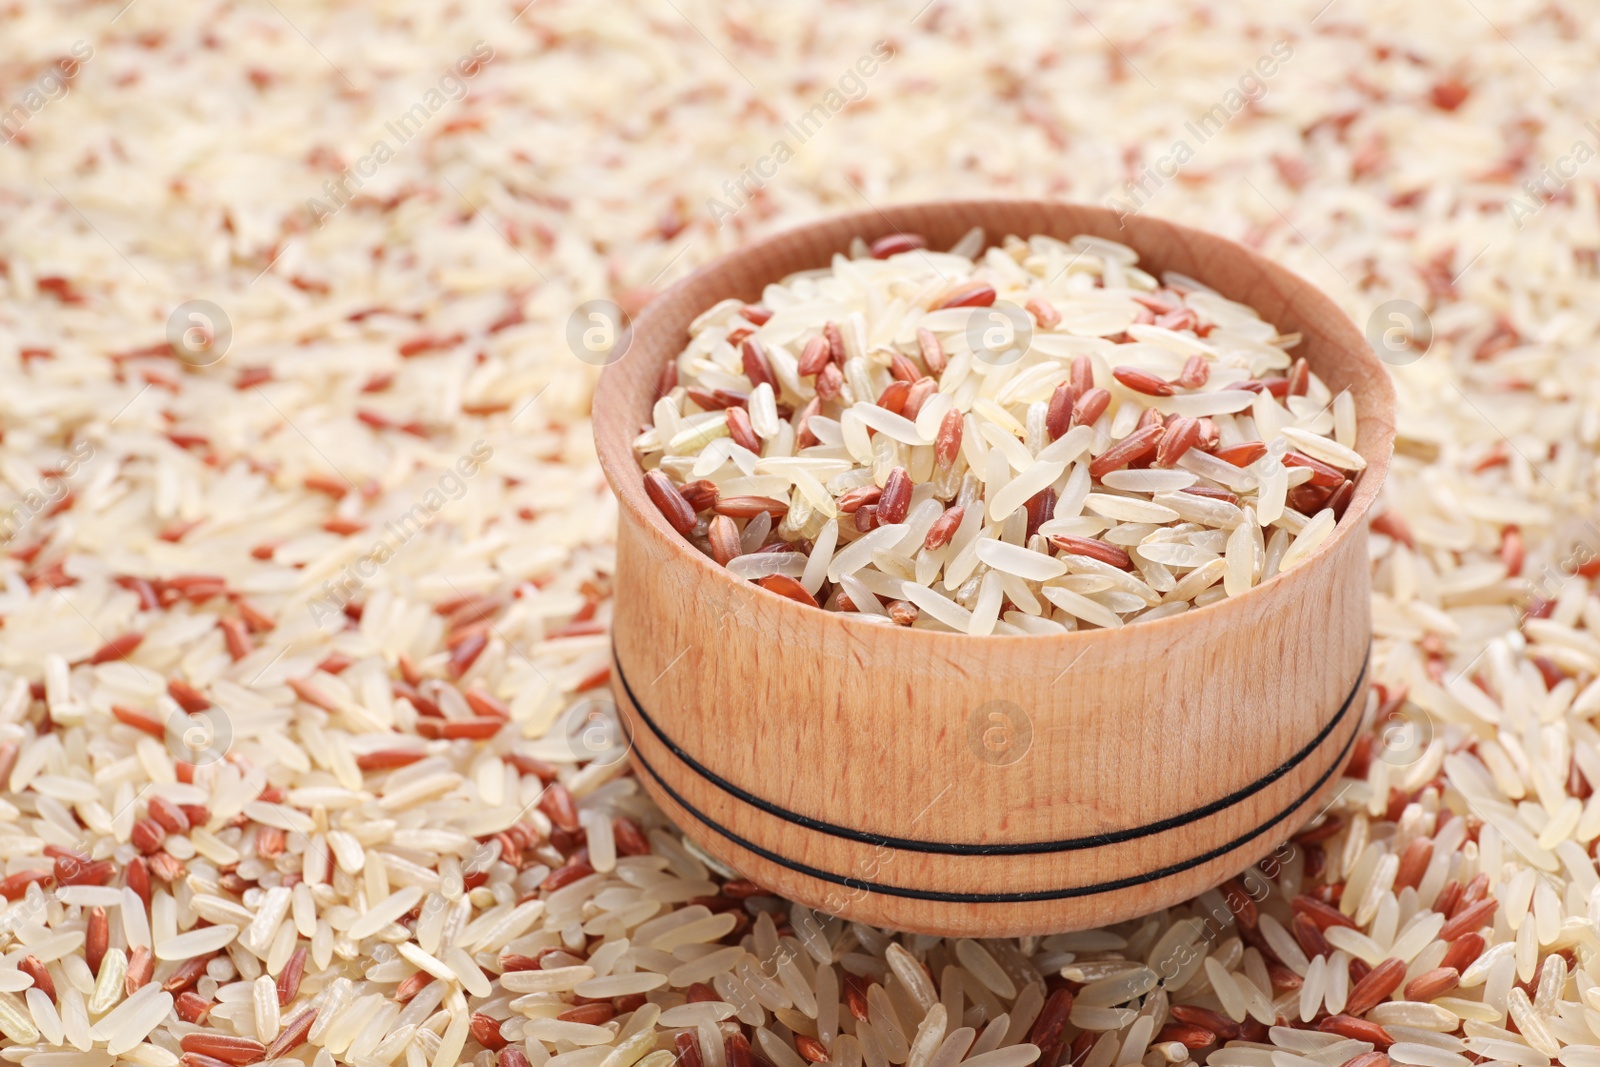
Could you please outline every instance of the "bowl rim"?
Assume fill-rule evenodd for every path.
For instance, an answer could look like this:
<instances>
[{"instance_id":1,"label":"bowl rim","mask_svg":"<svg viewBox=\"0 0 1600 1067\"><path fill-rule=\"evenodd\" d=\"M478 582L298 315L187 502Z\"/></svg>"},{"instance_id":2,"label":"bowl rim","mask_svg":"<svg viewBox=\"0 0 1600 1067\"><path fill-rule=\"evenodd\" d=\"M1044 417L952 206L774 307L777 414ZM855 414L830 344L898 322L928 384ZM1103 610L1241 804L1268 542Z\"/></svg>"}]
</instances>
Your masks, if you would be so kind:
<instances>
[{"instance_id":1,"label":"bowl rim","mask_svg":"<svg viewBox=\"0 0 1600 1067\"><path fill-rule=\"evenodd\" d=\"M1088 647L1115 639L1132 626L1155 637L1161 626L1173 634L1210 621L1226 626L1230 614L1248 612L1264 597L1289 594L1359 530L1365 531L1367 515L1386 481L1395 435L1395 393L1392 380L1369 345L1361 343L1358 328L1326 293L1296 272L1227 237L1154 216L1133 216L1129 221L1113 209L1070 201L1029 198L969 198L910 202L827 215L778 230L715 257L655 296L617 340L625 354L602 367L591 406L594 442L601 467L620 507L709 581L726 583L729 595L750 598L788 623L844 626L846 633L894 631L932 651L968 651L1002 642L1028 642L1033 649ZM1378 386L1378 410L1358 411L1358 425L1369 424L1376 433L1365 449L1357 448L1367 463L1344 515L1329 536L1295 569L1200 609L1111 629L1099 628L1055 634L967 634L862 621L859 613L831 611L802 604L733 575L678 534L648 497L632 443L639 431L630 427L616 397L621 379L648 373L652 381L660 374L660 363L644 369L628 358L641 334L664 328L659 322L673 298L744 261L760 262L774 251L821 228L847 228L865 239L902 231L895 218L930 211L979 214L1017 208L1051 214L1066 210L1130 222L1134 229L1165 230L1180 244L1224 249L1250 265L1263 278L1279 281L1278 289L1297 292L1293 306L1317 305L1315 312L1333 324L1334 332L1347 334L1339 357L1364 363ZM719 297L694 312L703 314ZM1131 239L1128 246L1145 255Z\"/></svg>"}]
</instances>

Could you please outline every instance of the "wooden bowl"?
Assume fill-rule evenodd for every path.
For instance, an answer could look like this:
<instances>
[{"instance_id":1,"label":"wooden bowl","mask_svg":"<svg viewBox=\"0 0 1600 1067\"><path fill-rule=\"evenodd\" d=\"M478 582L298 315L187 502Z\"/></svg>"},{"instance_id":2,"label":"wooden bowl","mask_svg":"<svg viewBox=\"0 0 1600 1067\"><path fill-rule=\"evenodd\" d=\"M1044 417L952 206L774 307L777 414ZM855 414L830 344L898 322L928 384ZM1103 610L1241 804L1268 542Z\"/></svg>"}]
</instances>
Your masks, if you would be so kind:
<instances>
[{"instance_id":1,"label":"wooden bowl","mask_svg":"<svg viewBox=\"0 0 1600 1067\"><path fill-rule=\"evenodd\" d=\"M1356 327L1311 283L1231 241L1165 221L1050 201L962 201L900 206L830 218L761 240L703 267L665 292L637 318L626 355L602 373L593 408L599 459L619 500L613 682L639 780L696 843L764 888L831 914L905 930L946 935L1009 936L1086 928L1136 916L1184 900L1268 855L1317 812L1336 786L1366 712L1370 631L1366 515L1381 486L1393 444L1393 394L1389 379ZM763 286L798 270L825 266L854 239L907 231L945 249L976 224L995 242L1007 234L1098 235L1135 247L1145 268L1190 274L1305 340L1296 350L1334 391L1353 389L1360 416L1357 448L1368 463L1341 523L1305 564L1240 596L1164 620L1055 636L971 636L875 625L796 603L729 575L674 532L646 495L631 441L648 423L662 365L686 345L691 320L721 298L758 299Z\"/></svg>"}]
</instances>

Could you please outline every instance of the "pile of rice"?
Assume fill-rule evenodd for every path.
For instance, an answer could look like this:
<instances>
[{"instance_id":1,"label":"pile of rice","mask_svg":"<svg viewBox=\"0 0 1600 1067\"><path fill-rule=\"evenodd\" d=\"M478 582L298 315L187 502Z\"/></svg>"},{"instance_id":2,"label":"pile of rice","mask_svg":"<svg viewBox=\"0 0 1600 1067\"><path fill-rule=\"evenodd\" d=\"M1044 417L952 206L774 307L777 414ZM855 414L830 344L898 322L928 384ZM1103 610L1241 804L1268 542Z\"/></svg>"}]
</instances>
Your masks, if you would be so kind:
<instances>
[{"instance_id":1,"label":"pile of rice","mask_svg":"<svg viewBox=\"0 0 1600 1067\"><path fill-rule=\"evenodd\" d=\"M1355 450L1358 410L1348 389L1336 394L1290 350L1300 342L1191 277L1142 271L1133 248L1098 238L1009 237L991 248L976 227L947 252L929 251L921 235L895 233L765 288L759 305L724 299L692 322L688 347L665 367L652 425L635 440L649 495L674 528L733 575L805 604L858 613L870 621L974 634L1048 634L1167 617L1244 592L1310 558L1340 519L1366 461Z\"/></svg>"},{"instance_id":2,"label":"pile of rice","mask_svg":"<svg viewBox=\"0 0 1600 1067\"><path fill-rule=\"evenodd\" d=\"M280 1057L303 1063L588 1067L846 1064L1129 1067L1201 1060L1228 1067L1600 1065L1599 839L1600 511L1600 242L1587 115L1600 53L1566 7L1482 0L1448 14L1370 2L1129 5L1028 2L877 6L532 3L179 5L171 0L62 5L22 0L3 17L0 302L4 586L0 591L0 1058L30 1067L214 1067ZM1431 334L1432 348L1393 348L1402 437L1374 547L1374 722L1331 809L1262 868L1193 902L1103 931L987 943L893 936L773 899L681 840L604 743L613 508L593 459L586 413L595 369L565 343L575 308L608 297L633 314L652 291L750 235L825 212L902 199L999 193L1118 201L1238 237L1316 280L1361 323L1390 300L1427 310L1375 318L1376 336Z\"/></svg>"}]
</instances>

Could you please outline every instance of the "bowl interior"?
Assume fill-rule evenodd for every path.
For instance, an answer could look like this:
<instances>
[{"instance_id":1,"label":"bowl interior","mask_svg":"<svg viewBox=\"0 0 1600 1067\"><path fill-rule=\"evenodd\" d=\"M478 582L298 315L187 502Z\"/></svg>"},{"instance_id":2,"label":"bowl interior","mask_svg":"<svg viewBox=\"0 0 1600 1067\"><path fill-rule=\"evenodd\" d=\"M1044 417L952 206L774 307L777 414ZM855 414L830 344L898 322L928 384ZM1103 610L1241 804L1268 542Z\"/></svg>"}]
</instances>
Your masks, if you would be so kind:
<instances>
[{"instance_id":1,"label":"bowl interior","mask_svg":"<svg viewBox=\"0 0 1600 1067\"><path fill-rule=\"evenodd\" d=\"M1043 234L1066 240L1083 233L1129 245L1140 254L1140 267L1154 274L1171 269L1199 280L1228 298L1250 306L1285 333L1300 332L1304 339L1295 350L1336 394L1348 387L1355 397L1358 416L1357 450L1367 462L1344 518L1317 553L1328 554L1367 513L1382 483L1392 450L1394 398L1391 380L1360 332L1329 297L1305 279L1226 238L1148 216L1121 217L1107 208L1046 201L975 200L903 205L830 217L764 238L705 265L661 294L633 323L625 354L602 372L594 400L594 425L599 458L622 505L728 582L736 581L677 536L644 493L642 472L631 449L634 437L649 425L662 367L687 345L689 324L702 312L722 299L759 300L763 287L795 272L827 266L835 253L847 253L853 238L872 240L891 233L920 233L933 249L949 248L974 226L981 226L990 244L1007 236Z\"/></svg>"}]
</instances>

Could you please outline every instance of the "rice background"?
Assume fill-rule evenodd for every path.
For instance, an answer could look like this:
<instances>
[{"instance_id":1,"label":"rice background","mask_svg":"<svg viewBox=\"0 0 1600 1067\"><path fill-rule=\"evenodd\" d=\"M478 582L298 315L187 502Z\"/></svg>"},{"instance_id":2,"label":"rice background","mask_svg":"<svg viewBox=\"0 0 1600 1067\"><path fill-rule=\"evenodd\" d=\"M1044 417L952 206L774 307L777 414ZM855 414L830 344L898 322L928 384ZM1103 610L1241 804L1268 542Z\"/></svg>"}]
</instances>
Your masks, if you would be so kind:
<instances>
[{"instance_id":1,"label":"rice background","mask_svg":"<svg viewBox=\"0 0 1600 1067\"><path fill-rule=\"evenodd\" d=\"M432 742L440 790L385 806L468 839L499 833L496 812L532 828L524 867L499 862L473 908L502 906L571 856L534 776L501 775L504 754L550 761L579 800L592 854L607 850L612 814L643 825L676 879L701 886L708 875L613 764L580 770L570 735L603 702L613 506L593 457L586 411L598 371L568 339L580 303L610 299L630 314L683 273L753 236L831 211L946 196L1050 196L1133 207L1233 236L1315 280L1359 322L1430 330L1432 347L1388 349L1400 397L1399 448L1375 542L1375 675L1386 697L1369 761L1342 796L1320 876L1291 868L1264 909L1288 923L1288 898L1326 878L1371 896L1347 907L1365 931L1426 904L1394 884L1399 857L1420 837L1452 842L1436 882L1484 871L1500 906L1489 941L1515 943L1519 981L1564 948L1571 969L1541 1005L1574 1067L1600 1063L1595 937L1600 605L1591 588L1600 555L1596 100L1600 46L1581 6L1531 2L1138 4L1058 3L588 3L304 4L273 0L204 5L135 0L122 4L13 3L0 11L0 523L7 538L0 566L0 755L12 766L0 806L0 855L8 878L48 867L46 843L130 863L149 794L180 793L170 753L112 717L112 704L175 715L168 678L205 690L222 710L207 789L244 823L211 828L228 849L171 845L201 883L178 893L185 930L229 850L260 868L257 787L343 789L362 813L402 787L356 769L357 756L416 744L416 704L394 694L406 674L454 680L503 700L515 725L488 742ZM989 947L1026 984L1026 957L1061 962L1149 949L1185 910L1128 925L1109 939ZM85 907L20 889L3 933L8 968L49 928L82 932ZM1105 1066L1157 1056L1154 1022L1076 1014ZM325 847L326 794L291 795L283 866ZM417 1039L426 1058L482 1055L450 998ZM886 977L884 937L828 923L839 968ZM415 838L405 847L463 900L456 844ZM359 914L404 880L350 875L332 886ZM762 957L803 924L768 900L779 921L746 937ZM976 957L912 937L935 976ZM250 1009L214 1013L210 1026L261 1035L266 1017ZM175 359L168 338L194 326L228 338ZM136 1053L151 1067L175 1062L176 1023ZM5 1057L26 1063L49 1038L8 1028ZM1252 965L1226 931L1212 948L1242 976ZM1187 999L1227 1008L1207 967ZM603 876L545 916L594 905ZM453 720L477 711L423 682ZM512 1017L500 988L470 1005ZM334 984L310 967L302 1005ZM767 1032L792 1053L795 1017ZM1461 841L1439 809L1465 818L1473 840ZM252 886L242 906L258 915L268 894Z\"/></svg>"}]
</instances>

